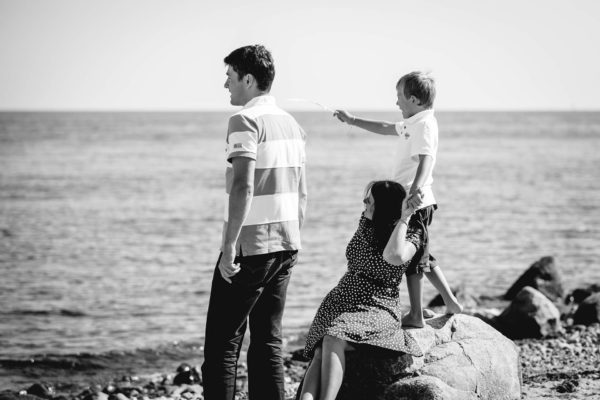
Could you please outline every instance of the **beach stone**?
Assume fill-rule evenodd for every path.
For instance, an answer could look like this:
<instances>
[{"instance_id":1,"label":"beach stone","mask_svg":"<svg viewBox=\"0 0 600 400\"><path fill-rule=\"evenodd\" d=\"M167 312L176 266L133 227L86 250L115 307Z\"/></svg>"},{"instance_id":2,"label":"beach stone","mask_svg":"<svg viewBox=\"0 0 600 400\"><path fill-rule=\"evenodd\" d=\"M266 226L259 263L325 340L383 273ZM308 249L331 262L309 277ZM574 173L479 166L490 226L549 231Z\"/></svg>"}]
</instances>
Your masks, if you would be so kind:
<instances>
[{"instance_id":1,"label":"beach stone","mask_svg":"<svg viewBox=\"0 0 600 400\"><path fill-rule=\"evenodd\" d=\"M521 376L518 349L516 345L489 325L477 318L462 314L441 316L427 320L425 328L409 330L423 351L424 356L418 357L369 346L358 346L357 351L346 352L346 367L344 381L336 399L353 400L395 400L411 398L418 399L477 399L500 400L519 399L521 394Z\"/></svg>"},{"instance_id":2,"label":"beach stone","mask_svg":"<svg viewBox=\"0 0 600 400\"><path fill-rule=\"evenodd\" d=\"M565 303L570 304L574 303L577 304L581 304L586 298L595 293L600 293L600 284L593 284L583 288L578 288L573 290L570 294L565 297Z\"/></svg>"},{"instance_id":3,"label":"beach stone","mask_svg":"<svg viewBox=\"0 0 600 400\"><path fill-rule=\"evenodd\" d=\"M384 400L396 400L417 398L421 400L476 400L481 399L476 393L469 391L455 389L447 384L441 379L431 376L424 375L403 380L392 385L386 392Z\"/></svg>"},{"instance_id":4,"label":"beach stone","mask_svg":"<svg viewBox=\"0 0 600 400\"><path fill-rule=\"evenodd\" d=\"M554 257L546 256L532 264L513 284L504 295L504 299L513 300L522 289L527 286L534 288L542 293L551 300L556 302L562 299L564 295L562 276L554 261Z\"/></svg>"},{"instance_id":5,"label":"beach stone","mask_svg":"<svg viewBox=\"0 0 600 400\"><path fill-rule=\"evenodd\" d=\"M596 293L587 297L579 306L573 316L573 322L576 324L589 325L595 323L600 322L600 293Z\"/></svg>"},{"instance_id":6,"label":"beach stone","mask_svg":"<svg viewBox=\"0 0 600 400\"><path fill-rule=\"evenodd\" d=\"M563 330L560 320L560 313L558 309L549 299L536 289L526 286L517 294L511 303L495 320L495 325L503 334L512 339L535 338L554 336L559 335Z\"/></svg>"},{"instance_id":7,"label":"beach stone","mask_svg":"<svg viewBox=\"0 0 600 400\"><path fill-rule=\"evenodd\" d=\"M93 392L88 394L83 397L82 398L81 396L82 400L107 400L109 399L109 395L103 392L99 391L100 392Z\"/></svg>"},{"instance_id":8,"label":"beach stone","mask_svg":"<svg viewBox=\"0 0 600 400\"><path fill-rule=\"evenodd\" d=\"M129 400L129 397L122 393L113 393L108 396L108 400Z\"/></svg>"},{"instance_id":9,"label":"beach stone","mask_svg":"<svg viewBox=\"0 0 600 400\"><path fill-rule=\"evenodd\" d=\"M181 385L185 384L190 385L197 383L201 383L200 373L196 367L192 368L188 363L182 363L177 369L177 373L173 379L173 385Z\"/></svg>"},{"instance_id":10,"label":"beach stone","mask_svg":"<svg viewBox=\"0 0 600 400\"><path fill-rule=\"evenodd\" d=\"M301 347L291 352L291 359L295 361L309 361L304 355L304 347Z\"/></svg>"},{"instance_id":11,"label":"beach stone","mask_svg":"<svg viewBox=\"0 0 600 400\"><path fill-rule=\"evenodd\" d=\"M27 389L27 394L33 395L41 398L48 399L52 398L54 396L55 392L53 387L52 386L40 383L36 383L32 385Z\"/></svg>"},{"instance_id":12,"label":"beach stone","mask_svg":"<svg viewBox=\"0 0 600 400\"><path fill-rule=\"evenodd\" d=\"M29 394L23 394L9 390L2 390L4 391L0 391L0 400L38 400L41 399L37 396L36 396Z\"/></svg>"},{"instance_id":13,"label":"beach stone","mask_svg":"<svg viewBox=\"0 0 600 400\"><path fill-rule=\"evenodd\" d=\"M112 384L108 384L108 385L104 387L102 391L106 394L111 394L116 392L117 391L117 387L116 386Z\"/></svg>"},{"instance_id":14,"label":"beach stone","mask_svg":"<svg viewBox=\"0 0 600 400\"><path fill-rule=\"evenodd\" d=\"M478 307L479 302L477 298L473 295L466 285L461 285L450 289L465 309L474 309ZM427 307L440 307L445 306L442 296L438 293L429 303Z\"/></svg>"}]
</instances>

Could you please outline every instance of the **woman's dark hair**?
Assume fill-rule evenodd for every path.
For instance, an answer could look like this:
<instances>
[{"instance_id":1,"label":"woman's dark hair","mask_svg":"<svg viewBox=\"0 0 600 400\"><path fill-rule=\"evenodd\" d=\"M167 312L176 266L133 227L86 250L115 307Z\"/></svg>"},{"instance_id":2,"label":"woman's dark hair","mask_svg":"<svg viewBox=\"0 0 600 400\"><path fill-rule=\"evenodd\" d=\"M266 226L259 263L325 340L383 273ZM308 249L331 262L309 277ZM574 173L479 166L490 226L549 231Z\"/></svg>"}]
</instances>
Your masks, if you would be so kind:
<instances>
[{"instance_id":1,"label":"woman's dark hair","mask_svg":"<svg viewBox=\"0 0 600 400\"><path fill-rule=\"evenodd\" d=\"M378 248L381 252L385 247L397 222L401 216L402 202L406 196L406 192L400 183L392 181L376 181L367 186L367 194L369 189L374 199L374 211L372 219Z\"/></svg>"},{"instance_id":2,"label":"woman's dark hair","mask_svg":"<svg viewBox=\"0 0 600 400\"><path fill-rule=\"evenodd\" d=\"M246 75L250 74L256 79L258 89L262 91L266 91L270 90L275 74L274 60L270 52L263 45L249 45L237 49L230 53L224 60L225 64L230 65L238 75L240 80Z\"/></svg>"}]
</instances>

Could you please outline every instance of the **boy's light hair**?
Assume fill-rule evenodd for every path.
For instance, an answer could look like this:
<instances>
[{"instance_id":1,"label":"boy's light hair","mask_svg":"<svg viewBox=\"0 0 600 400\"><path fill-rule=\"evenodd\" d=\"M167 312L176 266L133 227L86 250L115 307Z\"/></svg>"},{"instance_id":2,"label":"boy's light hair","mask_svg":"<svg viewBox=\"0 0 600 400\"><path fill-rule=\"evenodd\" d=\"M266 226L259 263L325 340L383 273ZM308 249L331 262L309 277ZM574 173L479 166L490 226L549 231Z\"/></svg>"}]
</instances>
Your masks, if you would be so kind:
<instances>
[{"instance_id":1,"label":"boy's light hair","mask_svg":"<svg viewBox=\"0 0 600 400\"><path fill-rule=\"evenodd\" d=\"M413 71L401 77L396 86L403 84L403 94L408 100L411 96L415 96L420 101L421 105L428 109L433 108L433 104L435 99L436 94L435 81L433 77L428 73L420 71Z\"/></svg>"}]
</instances>

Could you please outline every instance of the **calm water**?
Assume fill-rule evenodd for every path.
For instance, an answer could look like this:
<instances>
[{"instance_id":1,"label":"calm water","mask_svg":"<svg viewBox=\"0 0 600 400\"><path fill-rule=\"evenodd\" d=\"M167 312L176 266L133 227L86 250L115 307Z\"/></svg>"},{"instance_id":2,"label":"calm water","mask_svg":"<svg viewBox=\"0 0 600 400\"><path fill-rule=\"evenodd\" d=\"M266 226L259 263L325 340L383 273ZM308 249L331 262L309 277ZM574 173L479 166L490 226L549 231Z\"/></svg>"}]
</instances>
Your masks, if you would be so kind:
<instances>
[{"instance_id":1,"label":"calm water","mask_svg":"<svg viewBox=\"0 0 600 400\"><path fill-rule=\"evenodd\" d=\"M90 358L97 364L113 357L133 368L140 364L198 357L211 278L218 251L223 206L225 113L0 113L0 355L4 368L0 376L11 378L11 368L23 359L85 363ZM432 229L432 247L451 285L466 283L475 293L500 294L537 258L554 255L570 288L600 279L600 113L438 113L441 132L434 186L439 205ZM339 123L325 113L295 113L308 134L309 205L302 252L290 284L284 327L287 336L304 331L324 295L345 271L345 246L357 226L363 187L369 180L388 177L395 138L375 136ZM399 119L396 113L362 113L375 118ZM432 286L426 283L425 300L435 295Z\"/></svg>"}]
</instances>

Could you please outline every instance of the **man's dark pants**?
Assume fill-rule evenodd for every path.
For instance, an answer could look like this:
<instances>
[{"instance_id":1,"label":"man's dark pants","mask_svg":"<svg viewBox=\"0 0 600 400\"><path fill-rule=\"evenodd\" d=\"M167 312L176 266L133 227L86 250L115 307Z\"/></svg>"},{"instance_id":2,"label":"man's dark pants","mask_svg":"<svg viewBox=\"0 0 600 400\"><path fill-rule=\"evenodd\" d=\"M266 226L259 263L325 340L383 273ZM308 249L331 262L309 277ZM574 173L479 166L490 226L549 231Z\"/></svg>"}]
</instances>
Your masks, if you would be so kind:
<instances>
[{"instance_id":1,"label":"man's dark pants","mask_svg":"<svg viewBox=\"0 0 600 400\"><path fill-rule=\"evenodd\" d=\"M245 331L249 320L250 330L250 343L248 351L248 386L250 400L284 400L284 386L281 323L291 271L297 260L297 251L283 251L262 255L237 257L235 262L240 263L241 271L231 278L231 284L223 279L218 268L218 261L214 272L206 325L204 360L202 371L205 400L234 400L237 364Z\"/></svg>"}]
</instances>

